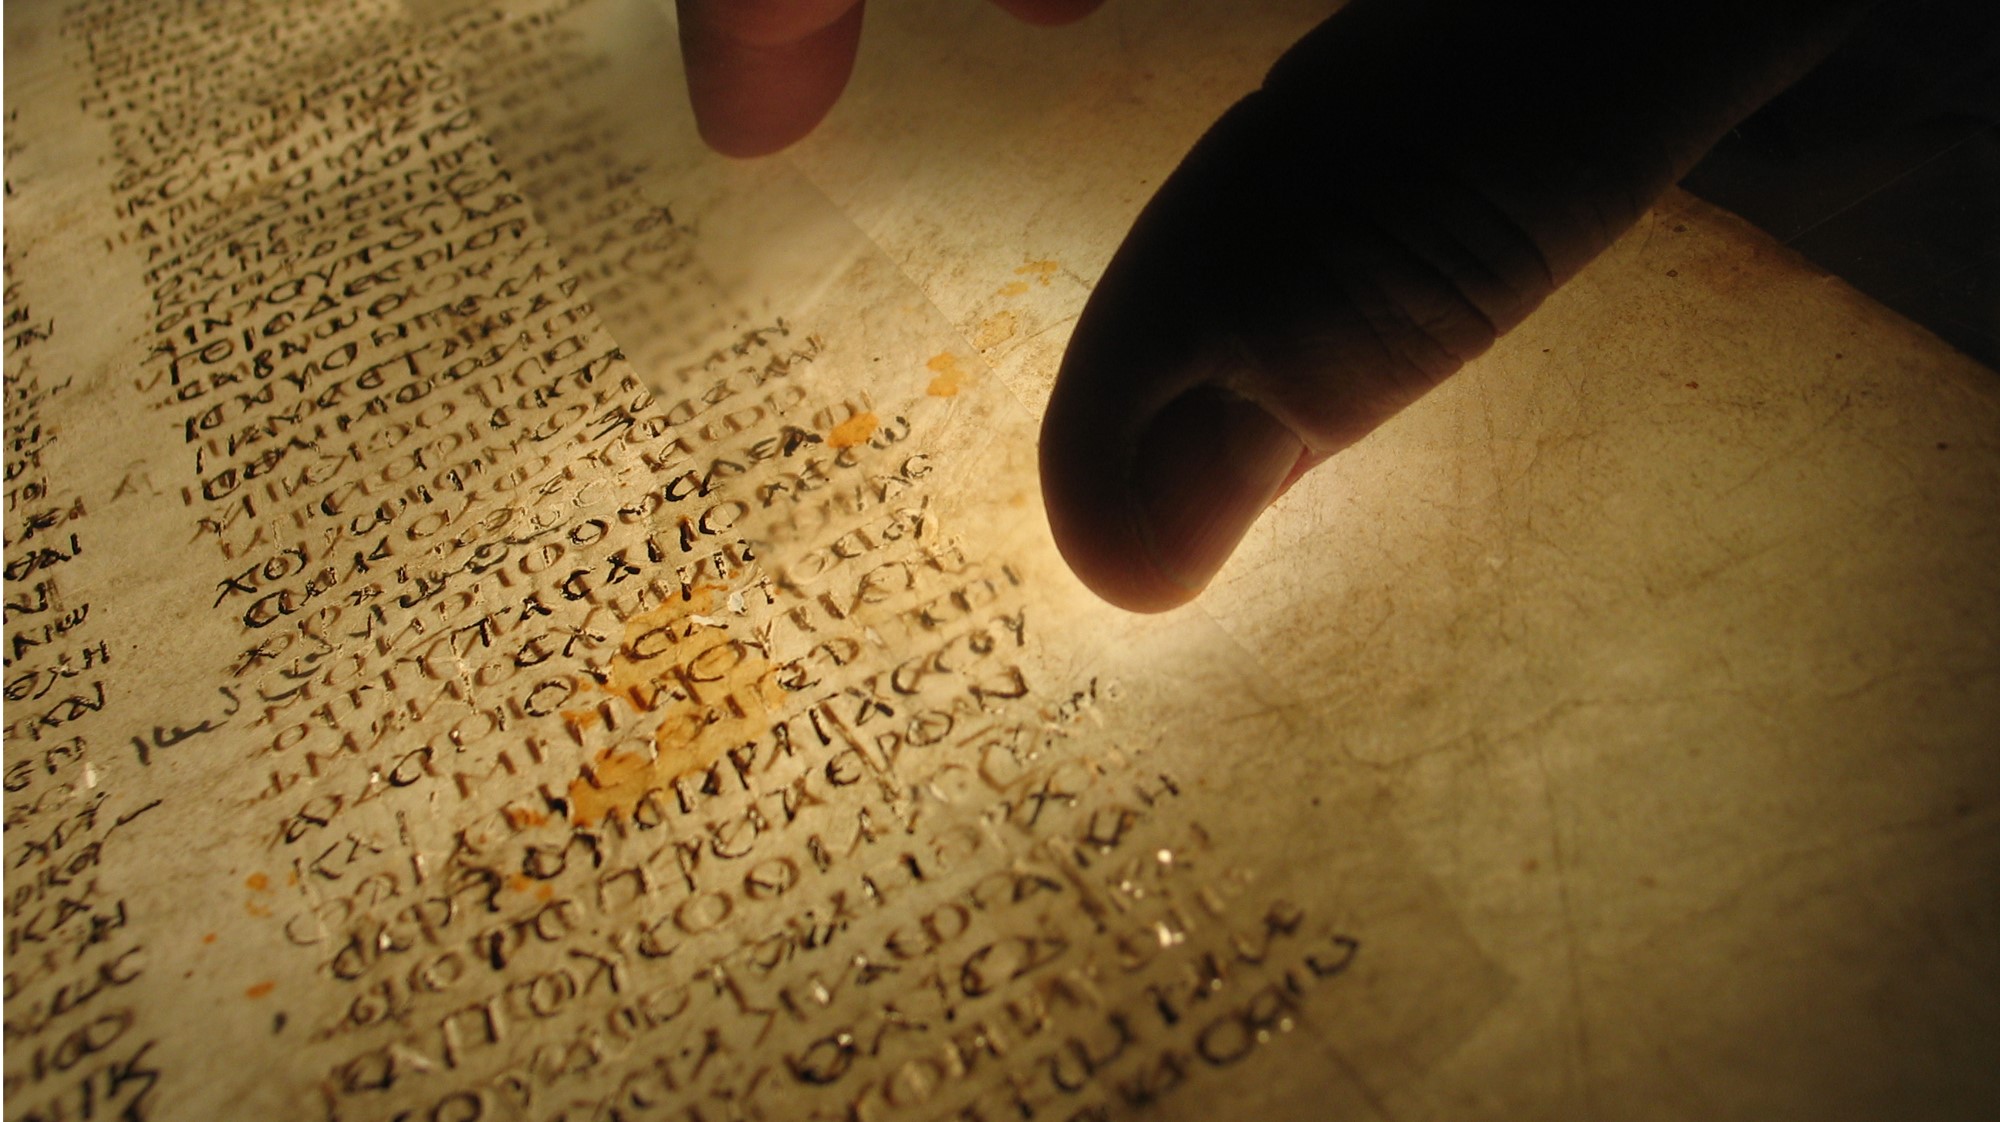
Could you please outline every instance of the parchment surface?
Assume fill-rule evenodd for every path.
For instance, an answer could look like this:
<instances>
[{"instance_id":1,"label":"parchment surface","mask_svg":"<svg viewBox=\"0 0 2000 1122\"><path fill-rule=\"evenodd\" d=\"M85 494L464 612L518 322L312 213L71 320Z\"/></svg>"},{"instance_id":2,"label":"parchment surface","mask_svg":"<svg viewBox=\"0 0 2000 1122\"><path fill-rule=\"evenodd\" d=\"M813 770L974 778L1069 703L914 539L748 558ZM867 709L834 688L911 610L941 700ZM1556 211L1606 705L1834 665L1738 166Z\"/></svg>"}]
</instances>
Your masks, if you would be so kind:
<instances>
[{"instance_id":1,"label":"parchment surface","mask_svg":"<svg viewBox=\"0 0 2000 1122\"><path fill-rule=\"evenodd\" d=\"M1974 1117L2000 1097L2000 839L1995 829L2000 420L1992 376L1723 216L1677 195L1491 354L1285 496L1198 605L1160 618L1125 617L1082 592L1047 543L1034 472L1035 424L1073 318L1133 214L1188 144L1327 4L1118 3L1061 34L1016 26L982 5L875 4L854 88L820 132L784 157L740 165L701 150L684 103L669 13L641 3L82 3L15 6L7 22L6 1114L8 1118L794 1119Z\"/></svg>"}]
</instances>

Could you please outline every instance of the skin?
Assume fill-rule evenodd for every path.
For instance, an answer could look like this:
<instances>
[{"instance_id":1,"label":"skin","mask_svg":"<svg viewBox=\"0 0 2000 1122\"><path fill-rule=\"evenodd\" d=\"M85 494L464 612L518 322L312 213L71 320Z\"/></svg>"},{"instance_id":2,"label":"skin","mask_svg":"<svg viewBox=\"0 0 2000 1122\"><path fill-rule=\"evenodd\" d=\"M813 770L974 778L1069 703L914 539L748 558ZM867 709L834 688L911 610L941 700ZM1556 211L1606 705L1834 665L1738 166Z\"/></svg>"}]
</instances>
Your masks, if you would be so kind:
<instances>
[{"instance_id":1,"label":"skin","mask_svg":"<svg viewBox=\"0 0 2000 1122\"><path fill-rule=\"evenodd\" d=\"M1165 611L1195 597L1270 502L1305 471L1355 442L1483 351L1619 236L1729 128L1812 67L1864 13L1870 0L1517 0L1355 0L1299 42L1193 149L1143 212L1094 291L1072 336L1044 422L1039 459L1054 540L1078 576L1107 601L1135 611ZM704 139L729 156L768 155L806 135L835 103L850 73L862 20L861 0L678 0L689 87ZM1025 21L1053 25L1086 17L1102 0L993 0Z\"/></svg>"}]
</instances>

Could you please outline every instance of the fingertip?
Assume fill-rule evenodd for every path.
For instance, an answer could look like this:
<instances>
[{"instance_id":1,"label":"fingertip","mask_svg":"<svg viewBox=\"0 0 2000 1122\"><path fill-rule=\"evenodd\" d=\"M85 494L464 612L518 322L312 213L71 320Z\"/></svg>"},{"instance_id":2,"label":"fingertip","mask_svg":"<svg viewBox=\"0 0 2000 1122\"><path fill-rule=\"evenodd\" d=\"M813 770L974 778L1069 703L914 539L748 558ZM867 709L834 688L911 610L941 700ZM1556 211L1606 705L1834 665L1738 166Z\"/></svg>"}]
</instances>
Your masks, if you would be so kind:
<instances>
[{"instance_id":1,"label":"fingertip","mask_svg":"<svg viewBox=\"0 0 2000 1122\"><path fill-rule=\"evenodd\" d=\"M803 122L773 122L762 120L744 120L738 115L723 109L704 111L696 98L696 128L704 143L717 154L736 159L751 159L775 154L808 135L821 117Z\"/></svg>"},{"instance_id":2,"label":"fingertip","mask_svg":"<svg viewBox=\"0 0 2000 1122\"><path fill-rule=\"evenodd\" d=\"M1042 444L1042 478L1052 531L1062 555L1085 585L1114 605L1137 612L1167 611L1197 597L1226 563L1253 524L1302 469L1316 462L1297 435L1257 404L1219 387L1203 384L1185 392L1139 424L1129 455L1119 453L1116 443L1092 438L1053 407Z\"/></svg>"},{"instance_id":3,"label":"fingertip","mask_svg":"<svg viewBox=\"0 0 2000 1122\"><path fill-rule=\"evenodd\" d=\"M863 5L856 3L827 25L791 42L749 42L724 35L705 22L682 20L681 35L688 90L700 136L715 152L740 159L775 154L808 135L829 113L850 79L861 32Z\"/></svg>"},{"instance_id":4,"label":"fingertip","mask_svg":"<svg viewBox=\"0 0 2000 1122\"><path fill-rule=\"evenodd\" d=\"M697 131L706 145L717 154L731 159L750 160L778 154L810 135L830 111L831 105L825 111L775 119L768 117L749 119L737 114L718 114L706 121L697 113Z\"/></svg>"},{"instance_id":5,"label":"fingertip","mask_svg":"<svg viewBox=\"0 0 2000 1122\"><path fill-rule=\"evenodd\" d=\"M1103 0L993 0L996 4L1021 21L1039 26L1058 26L1076 22L1089 15L1102 5Z\"/></svg>"},{"instance_id":6,"label":"fingertip","mask_svg":"<svg viewBox=\"0 0 2000 1122\"><path fill-rule=\"evenodd\" d=\"M1066 564L1087 589L1113 606L1136 613L1160 613L1192 601L1199 591L1173 580L1150 562L1145 537L1137 522L1134 508L1120 497L1091 495L1090 477L1109 465L1088 465L1080 472L1061 463L1069 457L1051 451L1052 445L1045 436L1042 448L1042 486L1052 537Z\"/></svg>"}]
</instances>

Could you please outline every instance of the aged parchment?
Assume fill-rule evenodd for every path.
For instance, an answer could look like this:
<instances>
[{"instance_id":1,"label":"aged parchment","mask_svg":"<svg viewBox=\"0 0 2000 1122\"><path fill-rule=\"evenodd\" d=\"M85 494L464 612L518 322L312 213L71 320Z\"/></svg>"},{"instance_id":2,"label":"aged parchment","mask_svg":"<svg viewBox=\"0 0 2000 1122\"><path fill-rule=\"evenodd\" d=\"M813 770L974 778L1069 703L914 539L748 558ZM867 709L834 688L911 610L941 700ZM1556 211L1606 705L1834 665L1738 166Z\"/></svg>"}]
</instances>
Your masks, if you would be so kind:
<instances>
[{"instance_id":1,"label":"aged parchment","mask_svg":"<svg viewBox=\"0 0 2000 1122\"><path fill-rule=\"evenodd\" d=\"M630 0L517 3L81 3L8 13L6 1113L9 1118L840 1119L1975 1116L2000 1097L2000 842L1995 830L2000 427L1992 376L1694 202L1675 198L1482 362L1288 495L1198 606L1161 619L1126 618L1076 588L1046 543L1033 472L1034 421L1072 318L1150 183L1325 5L1122 3L1061 36L1013 26L979 5L876 5L856 88L819 135L780 160L731 165L693 142L664 11Z\"/></svg>"}]
</instances>

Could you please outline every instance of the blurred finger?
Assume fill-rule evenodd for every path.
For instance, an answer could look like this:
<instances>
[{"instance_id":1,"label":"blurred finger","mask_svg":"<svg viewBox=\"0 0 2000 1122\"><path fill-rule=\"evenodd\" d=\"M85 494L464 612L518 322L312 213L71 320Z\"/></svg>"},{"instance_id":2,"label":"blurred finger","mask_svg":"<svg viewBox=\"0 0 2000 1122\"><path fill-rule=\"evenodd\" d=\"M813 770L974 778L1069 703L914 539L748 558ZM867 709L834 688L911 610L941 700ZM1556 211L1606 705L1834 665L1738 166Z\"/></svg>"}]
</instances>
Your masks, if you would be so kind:
<instances>
[{"instance_id":1,"label":"blurred finger","mask_svg":"<svg viewBox=\"0 0 2000 1122\"><path fill-rule=\"evenodd\" d=\"M850 77L864 17L862 0L678 0L680 34L691 101L702 137L719 152L744 158L777 152L809 133L834 105Z\"/></svg>"},{"instance_id":2,"label":"blurred finger","mask_svg":"<svg viewBox=\"0 0 2000 1122\"><path fill-rule=\"evenodd\" d=\"M1101 6L1104 0L992 0L996 4L1023 21L1033 24L1051 26L1073 22L1082 18Z\"/></svg>"}]
</instances>

